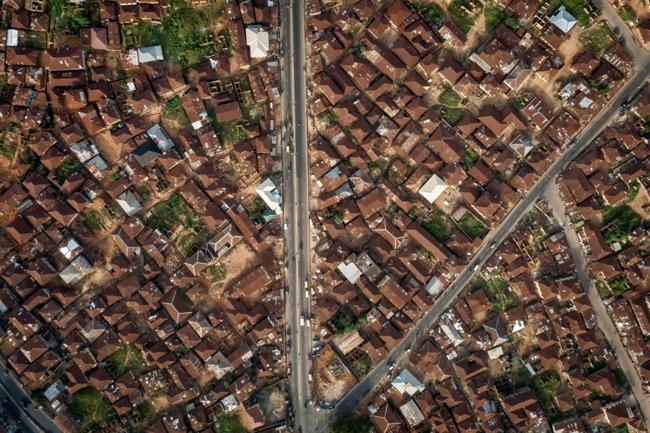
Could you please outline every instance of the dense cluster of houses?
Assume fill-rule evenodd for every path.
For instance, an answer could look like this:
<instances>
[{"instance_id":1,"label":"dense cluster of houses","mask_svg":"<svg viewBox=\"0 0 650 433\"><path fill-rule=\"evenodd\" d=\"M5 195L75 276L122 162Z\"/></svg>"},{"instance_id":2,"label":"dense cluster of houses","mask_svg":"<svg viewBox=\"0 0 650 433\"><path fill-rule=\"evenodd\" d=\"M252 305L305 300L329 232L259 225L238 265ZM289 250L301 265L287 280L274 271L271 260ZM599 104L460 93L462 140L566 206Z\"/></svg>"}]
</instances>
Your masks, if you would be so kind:
<instances>
[{"instance_id":1,"label":"dense cluster of houses","mask_svg":"<svg viewBox=\"0 0 650 433\"><path fill-rule=\"evenodd\" d=\"M516 18L516 24L503 24L470 39L448 17L435 24L416 13L408 2L398 0L380 8L369 0L361 0L339 5L310 1L308 22L312 51L308 64L313 76L313 101L310 106L316 131L311 147L312 192L318 209L312 216L318 272L313 282L315 327L324 345L334 338L341 357L347 359L358 377L389 353L475 253L489 228L498 224L547 169L577 133L592 118L633 72L633 61L627 50L615 40L595 50L585 47L566 55L566 46L576 43L582 27L563 6L554 11L536 1L518 0L497 2ZM630 140L639 140L639 134L630 132Z\"/></svg>"},{"instance_id":2,"label":"dense cluster of houses","mask_svg":"<svg viewBox=\"0 0 650 433\"><path fill-rule=\"evenodd\" d=\"M565 235L543 212L536 210L496 251L470 285L465 295L443 314L428 340L414 348L407 361L397 369L389 382L368 399L363 407L376 431L381 433L415 431L425 425L435 432L462 432L545 431L578 433L614 431L646 432L643 420L629 394L626 381L612 350L608 347L599 330L593 309L575 274L575 265Z\"/></svg>"},{"instance_id":3,"label":"dense cluster of houses","mask_svg":"<svg viewBox=\"0 0 650 433\"><path fill-rule=\"evenodd\" d=\"M650 168L648 144L637 134L635 124L627 123L619 128L606 131L591 150L576 160L563 176L562 195L569 204L578 234L589 259L590 271L603 298L621 338L637 368L646 389L650 391L650 352L647 342L650 330L650 304L649 287L650 262L647 255L648 239L648 228L647 223L650 210L650 198L647 191ZM650 89L646 87L634 100L629 110L637 118L647 118L650 114Z\"/></svg>"},{"instance_id":4,"label":"dense cluster of houses","mask_svg":"<svg viewBox=\"0 0 650 433\"><path fill-rule=\"evenodd\" d=\"M279 102L276 30L278 26L277 6L272 1L225 1L219 20L219 36L208 40L209 55L184 69L167 59L168 45L127 46L124 37L142 24L156 26L170 14L169 2L124 0L64 3L66 13L96 12L90 25L81 21L79 34L54 27L42 1L4 1L0 45L3 82L0 103L1 162L0 248L2 284L0 288L0 351L10 369L65 432L108 422L107 430L137 427L160 433L205 431L223 414L238 413L249 430L282 420L282 411L270 421L256 394L285 374L282 323L282 291L277 260L269 259L241 277L236 274L218 296L212 296L213 280L226 277L220 263L236 247L257 254L271 249L282 238L281 225L267 208L264 218L255 216L249 202L258 196L271 207L279 200L271 180L261 181L277 164L275 119ZM194 2L183 7L203 8L208 2ZM108 409L84 414L84 406Z\"/></svg>"}]
</instances>

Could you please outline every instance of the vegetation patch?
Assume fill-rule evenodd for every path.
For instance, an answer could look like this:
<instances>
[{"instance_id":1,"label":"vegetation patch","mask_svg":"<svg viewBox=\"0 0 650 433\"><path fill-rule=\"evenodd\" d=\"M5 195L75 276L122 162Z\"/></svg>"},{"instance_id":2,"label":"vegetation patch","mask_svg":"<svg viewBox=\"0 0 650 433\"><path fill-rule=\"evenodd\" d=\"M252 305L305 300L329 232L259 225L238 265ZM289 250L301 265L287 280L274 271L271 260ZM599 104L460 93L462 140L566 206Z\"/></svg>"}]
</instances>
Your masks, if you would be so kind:
<instances>
[{"instance_id":1,"label":"vegetation patch","mask_svg":"<svg viewBox=\"0 0 650 433\"><path fill-rule=\"evenodd\" d=\"M448 11L454 23L465 33L469 32L474 25L475 21L475 14L479 12L469 13L476 9L480 9L480 6L473 4L473 2L469 0L453 0L449 6Z\"/></svg>"},{"instance_id":2,"label":"vegetation patch","mask_svg":"<svg viewBox=\"0 0 650 433\"><path fill-rule=\"evenodd\" d=\"M155 408L149 400L145 400L136 407L135 412L141 421L149 421L155 414Z\"/></svg>"},{"instance_id":3,"label":"vegetation patch","mask_svg":"<svg viewBox=\"0 0 650 433\"><path fill-rule=\"evenodd\" d=\"M187 257L195 253L209 239L210 234L201 220L199 216L185 201L177 191L167 200L157 204L151 209L151 213L147 219L147 225L170 234L176 226L182 225L182 229L178 234L176 241L176 245L183 256Z\"/></svg>"},{"instance_id":4,"label":"vegetation patch","mask_svg":"<svg viewBox=\"0 0 650 433\"><path fill-rule=\"evenodd\" d=\"M225 146L231 146L236 144L243 140L247 137L246 131L241 122L236 120L224 122L217 122L214 113L213 109L208 109L207 111L213 128L221 144Z\"/></svg>"},{"instance_id":5,"label":"vegetation patch","mask_svg":"<svg viewBox=\"0 0 650 433\"><path fill-rule=\"evenodd\" d=\"M494 31L499 25L504 24L512 30L517 30L520 26L516 18L505 9L493 4L487 4L483 11L485 18L485 26L487 31L490 32Z\"/></svg>"},{"instance_id":6,"label":"vegetation patch","mask_svg":"<svg viewBox=\"0 0 650 433\"><path fill-rule=\"evenodd\" d=\"M603 226L601 231L607 243L624 242L628 239L632 231L642 225L642 218L629 206L624 204L619 206L606 208L603 212Z\"/></svg>"},{"instance_id":7,"label":"vegetation patch","mask_svg":"<svg viewBox=\"0 0 650 433\"><path fill-rule=\"evenodd\" d=\"M386 171L388 167L389 161L384 158L379 158L370 162L368 166L369 174L373 179L377 179L383 175Z\"/></svg>"},{"instance_id":8,"label":"vegetation patch","mask_svg":"<svg viewBox=\"0 0 650 433\"><path fill-rule=\"evenodd\" d=\"M182 106L181 100L179 96L174 96L165 102L163 107L162 114L165 119L173 120L182 126L188 126L190 122Z\"/></svg>"},{"instance_id":9,"label":"vegetation patch","mask_svg":"<svg viewBox=\"0 0 650 433\"><path fill-rule=\"evenodd\" d=\"M122 376L125 372L136 370L142 367L145 363L144 359L140 351L133 345L129 345L116 351L106 360L108 370L115 378Z\"/></svg>"},{"instance_id":10,"label":"vegetation patch","mask_svg":"<svg viewBox=\"0 0 650 433\"><path fill-rule=\"evenodd\" d=\"M440 242L443 242L447 240L451 234L452 224L451 220L437 207L433 207L428 217L428 219L422 222L423 227Z\"/></svg>"},{"instance_id":11,"label":"vegetation patch","mask_svg":"<svg viewBox=\"0 0 650 433\"><path fill-rule=\"evenodd\" d=\"M234 54L234 45L230 31L227 29L221 29L217 34L217 38L219 45L223 52L225 52L228 57L232 57Z\"/></svg>"},{"instance_id":12,"label":"vegetation patch","mask_svg":"<svg viewBox=\"0 0 650 433\"><path fill-rule=\"evenodd\" d=\"M450 88L446 88L440 95L438 99L439 103L447 107L454 107L458 106L461 102L461 98L454 90Z\"/></svg>"},{"instance_id":13,"label":"vegetation patch","mask_svg":"<svg viewBox=\"0 0 650 433\"><path fill-rule=\"evenodd\" d=\"M51 24L56 31L72 34L78 34L80 29L84 27L95 26L101 23L98 9L94 8L88 3L73 3L66 0L49 0L47 8L47 13L52 21Z\"/></svg>"},{"instance_id":14,"label":"vegetation patch","mask_svg":"<svg viewBox=\"0 0 650 433\"><path fill-rule=\"evenodd\" d=\"M633 8L627 4L618 9L619 16L625 21L628 22L632 22L636 20L637 16Z\"/></svg>"},{"instance_id":15,"label":"vegetation patch","mask_svg":"<svg viewBox=\"0 0 650 433\"><path fill-rule=\"evenodd\" d=\"M558 373L553 370L547 370L533 377L530 385L537 395L542 408L547 416L551 419L556 418L560 413L553 402L553 398L557 393L561 386L561 381Z\"/></svg>"},{"instance_id":16,"label":"vegetation patch","mask_svg":"<svg viewBox=\"0 0 650 433\"><path fill-rule=\"evenodd\" d=\"M630 289L629 283L624 275L620 275L615 277L608 282L609 289L614 296L618 296Z\"/></svg>"},{"instance_id":17,"label":"vegetation patch","mask_svg":"<svg viewBox=\"0 0 650 433\"><path fill-rule=\"evenodd\" d=\"M209 26L220 18L223 12L223 5L217 1L208 3L205 7L193 7L184 0L171 0L162 21L162 45L167 60L181 64L186 69L204 60L207 55L211 54L214 48L214 38L209 30Z\"/></svg>"},{"instance_id":18,"label":"vegetation patch","mask_svg":"<svg viewBox=\"0 0 650 433\"><path fill-rule=\"evenodd\" d=\"M480 160L480 156L478 154L475 150L471 148L467 148L466 152L461 159L461 164L464 169L468 171Z\"/></svg>"},{"instance_id":19,"label":"vegetation patch","mask_svg":"<svg viewBox=\"0 0 650 433\"><path fill-rule=\"evenodd\" d=\"M263 214L267 207L265 203L260 196L256 196L253 201L252 206L249 211L249 216L251 220L255 221L261 218Z\"/></svg>"},{"instance_id":20,"label":"vegetation patch","mask_svg":"<svg viewBox=\"0 0 650 433\"><path fill-rule=\"evenodd\" d=\"M628 185L628 190L627 195L625 201L627 203L632 202L637 196L639 192L641 185L642 184L638 181L640 180L635 180Z\"/></svg>"},{"instance_id":21,"label":"vegetation patch","mask_svg":"<svg viewBox=\"0 0 650 433\"><path fill-rule=\"evenodd\" d=\"M420 0L412 3L413 9L424 19L428 22L433 25L440 26L443 22L445 16L444 11L441 6L436 3L432 2L427 2Z\"/></svg>"},{"instance_id":22,"label":"vegetation patch","mask_svg":"<svg viewBox=\"0 0 650 433\"><path fill-rule=\"evenodd\" d=\"M63 160L63 161L55 171L54 176L57 183L61 185L71 176L76 173L83 174L87 171L86 170L82 163L77 159L71 156L69 156Z\"/></svg>"},{"instance_id":23,"label":"vegetation patch","mask_svg":"<svg viewBox=\"0 0 650 433\"><path fill-rule=\"evenodd\" d=\"M150 215L147 220L147 224L154 228L165 231L170 231L175 225L180 223L188 227L192 227L200 223L198 214L192 210L179 193L175 192L168 200L157 204L152 208Z\"/></svg>"},{"instance_id":24,"label":"vegetation patch","mask_svg":"<svg viewBox=\"0 0 650 433\"><path fill-rule=\"evenodd\" d=\"M327 125L332 125L337 121L337 117L335 113L331 110L330 111L329 109L324 111L318 115L318 119L322 122Z\"/></svg>"},{"instance_id":25,"label":"vegetation patch","mask_svg":"<svg viewBox=\"0 0 650 433\"><path fill-rule=\"evenodd\" d=\"M630 390L630 385L624 372L621 367L617 367L612 370L612 373L621 387L628 391Z\"/></svg>"},{"instance_id":26,"label":"vegetation patch","mask_svg":"<svg viewBox=\"0 0 650 433\"><path fill-rule=\"evenodd\" d=\"M329 433L369 433L372 427L368 419L362 417L356 416L349 416L338 421L330 428Z\"/></svg>"},{"instance_id":27,"label":"vegetation patch","mask_svg":"<svg viewBox=\"0 0 650 433\"><path fill-rule=\"evenodd\" d=\"M160 23L156 23L149 21L140 21L133 24L121 26L121 34L124 46L129 49L147 46L162 45L163 39L162 25Z\"/></svg>"},{"instance_id":28,"label":"vegetation patch","mask_svg":"<svg viewBox=\"0 0 650 433\"><path fill-rule=\"evenodd\" d=\"M358 317L354 317L351 313L347 308L341 308L335 315L332 319L330 323L334 328L337 336L343 336L356 331L360 329L364 324L366 320L366 316L362 315Z\"/></svg>"},{"instance_id":29,"label":"vegetation patch","mask_svg":"<svg viewBox=\"0 0 650 433\"><path fill-rule=\"evenodd\" d=\"M83 215L81 220L84 225L94 232L101 230L104 226L104 218L100 212L93 210Z\"/></svg>"},{"instance_id":30,"label":"vegetation patch","mask_svg":"<svg viewBox=\"0 0 650 433\"><path fill-rule=\"evenodd\" d=\"M579 37L579 41L584 47L593 52L599 52L607 47L613 40L611 30L606 23L601 23L601 24L584 30Z\"/></svg>"},{"instance_id":31,"label":"vegetation patch","mask_svg":"<svg viewBox=\"0 0 650 433\"><path fill-rule=\"evenodd\" d=\"M208 277L213 284L217 284L224 280L227 273L227 270L223 264L218 263L211 266L204 271Z\"/></svg>"},{"instance_id":32,"label":"vegetation patch","mask_svg":"<svg viewBox=\"0 0 650 433\"><path fill-rule=\"evenodd\" d=\"M364 354L354 360L351 364L353 369L361 376L366 375L370 370L372 366L372 362L368 355Z\"/></svg>"},{"instance_id":33,"label":"vegetation patch","mask_svg":"<svg viewBox=\"0 0 650 433\"><path fill-rule=\"evenodd\" d=\"M114 413L110 403L99 391L92 387L86 387L73 394L69 408L70 413L75 419L79 420L80 426L82 430L89 429L103 424L114 416Z\"/></svg>"},{"instance_id":34,"label":"vegetation patch","mask_svg":"<svg viewBox=\"0 0 650 433\"><path fill-rule=\"evenodd\" d=\"M469 211L463 215L458 222L459 225L462 230L472 241L477 238L482 238L488 233L489 229Z\"/></svg>"},{"instance_id":35,"label":"vegetation patch","mask_svg":"<svg viewBox=\"0 0 650 433\"><path fill-rule=\"evenodd\" d=\"M591 79L588 82L591 88L592 88L597 91L598 94L602 96L606 96L609 92L610 88L608 83L601 81Z\"/></svg>"},{"instance_id":36,"label":"vegetation patch","mask_svg":"<svg viewBox=\"0 0 650 433\"><path fill-rule=\"evenodd\" d=\"M216 433L248 433L248 430L242 425L240 420L237 415L222 415L217 418L216 429Z\"/></svg>"},{"instance_id":37,"label":"vegetation patch","mask_svg":"<svg viewBox=\"0 0 650 433\"><path fill-rule=\"evenodd\" d=\"M479 276L474 278L471 283L472 291L481 288L484 290L492 306L492 314L506 311L517 305L519 302L519 298L516 292L512 289L507 281L501 276L497 274L493 274L489 280Z\"/></svg>"},{"instance_id":38,"label":"vegetation patch","mask_svg":"<svg viewBox=\"0 0 650 433\"><path fill-rule=\"evenodd\" d=\"M462 119L464 115L464 110L461 108L457 108L444 106L441 110L441 114L443 119L448 125L453 127L459 123Z\"/></svg>"}]
</instances>

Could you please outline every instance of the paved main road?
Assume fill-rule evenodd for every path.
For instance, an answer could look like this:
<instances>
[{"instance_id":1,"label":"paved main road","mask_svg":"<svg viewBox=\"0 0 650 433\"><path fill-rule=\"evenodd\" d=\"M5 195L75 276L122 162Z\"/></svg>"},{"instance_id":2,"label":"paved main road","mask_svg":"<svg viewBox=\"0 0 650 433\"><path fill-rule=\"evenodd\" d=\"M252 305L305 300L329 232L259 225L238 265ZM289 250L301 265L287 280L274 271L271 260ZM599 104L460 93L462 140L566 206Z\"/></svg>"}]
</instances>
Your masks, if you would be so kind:
<instances>
[{"instance_id":1,"label":"paved main road","mask_svg":"<svg viewBox=\"0 0 650 433\"><path fill-rule=\"evenodd\" d=\"M0 399L5 401L4 405L15 420L20 422L23 430L28 433L59 433L60 431L49 416L39 408L34 405L29 396L13 373L8 370L3 360L0 364ZM28 402L28 406L24 407L24 402Z\"/></svg>"},{"instance_id":2,"label":"paved main road","mask_svg":"<svg viewBox=\"0 0 650 433\"><path fill-rule=\"evenodd\" d=\"M531 189L510 212L501 224L489 234L476 254L466 267L445 290L430 309L394 350L352 389L335 407L332 419L336 419L350 414L367 394L383 379L389 374L388 364L392 362L403 363L407 350L421 340L436 322L444 311L451 307L465 286L491 254L494 247L504 240L512 231L520 220L542 195L549 182L556 178L566 167L573 160L589 145L617 114L622 103L630 99L648 78L650 67L650 58L645 52L638 55L638 67L635 73L628 81L565 149L559 157L540 178ZM326 430L327 425L321 425L314 431L318 433Z\"/></svg>"},{"instance_id":3,"label":"paved main road","mask_svg":"<svg viewBox=\"0 0 650 433\"><path fill-rule=\"evenodd\" d=\"M587 294L597 319L597 323L609 344L613 348L619 364L629 382L632 393L637 401L641 412L646 423L650 422L650 398L643 390L642 380L636 367L624 345L616 328L608 313L606 307L597 290L590 272L588 263L576 232L572 224L567 217L565 205L560 196L558 186L554 182L549 184L545 194L553 212L563 228L576 268L576 272L581 285Z\"/></svg>"},{"instance_id":4,"label":"paved main road","mask_svg":"<svg viewBox=\"0 0 650 433\"><path fill-rule=\"evenodd\" d=\"M312 433L310 377L310 366L311 340L309 321L311 313L309 300L305 282L308 281L310 242L309 203L309 171L307 141L306 85L305 76L305 13L304 0L292 0L281 3L283 65L282 72L283 104L283 132L283 149L285 196L287 270L289 291L286 299L287 333L290 343L290 388L294 422L294 431Z\"/></svg>"}]
</instances>

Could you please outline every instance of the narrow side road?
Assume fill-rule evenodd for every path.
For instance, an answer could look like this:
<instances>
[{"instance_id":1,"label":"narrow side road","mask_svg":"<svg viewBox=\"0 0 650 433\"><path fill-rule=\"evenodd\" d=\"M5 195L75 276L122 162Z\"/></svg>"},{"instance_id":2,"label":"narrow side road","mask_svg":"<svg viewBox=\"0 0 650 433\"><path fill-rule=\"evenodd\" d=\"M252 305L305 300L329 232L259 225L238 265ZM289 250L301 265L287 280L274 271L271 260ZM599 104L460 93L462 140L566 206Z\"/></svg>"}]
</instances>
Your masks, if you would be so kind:
<instances>
[{"instance_id":1,"label":"narrow side road","mask_svg":"<svg viewBox=\"0 0 650 433\"><path fill-rule=\"evenodd\" d=\"M626 349L601 297L598 292L590 273L589 264L574 228L566 214L566 207L559 193L559 189L556 183L551 182L545 193L552 211L562 227L568 243L576 268L577 275L581 285L587 294L597 319L598 326L604 334L609 344L613 348L619 364L630 384L631 390L638 403L646 424L650 421L650 396L644 393L640 375Z\"/></svg>"}]
</instances>

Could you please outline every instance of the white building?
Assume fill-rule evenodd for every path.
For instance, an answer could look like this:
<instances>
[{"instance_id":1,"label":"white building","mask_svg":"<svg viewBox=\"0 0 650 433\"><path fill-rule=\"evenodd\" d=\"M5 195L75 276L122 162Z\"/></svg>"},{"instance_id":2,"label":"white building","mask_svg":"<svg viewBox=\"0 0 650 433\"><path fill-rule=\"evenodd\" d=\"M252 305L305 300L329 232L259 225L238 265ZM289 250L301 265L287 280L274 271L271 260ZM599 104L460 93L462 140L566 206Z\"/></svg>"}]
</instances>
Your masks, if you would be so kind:
<instances>
[{"instance_id":1,"label":"white building","mask_svg":"<svg viewBox=\"0 0 650 433\"><path fill-rule=\"evenodd\" d=\"M139 63L145 63L164 60L164 57L161 45L156 45L154 46L142 47L137 49L138 59Z\"/></svg>"},{"instance_id":2,"label":"white building","mask_svg":"<svg viewBox=\"0 0 650 433\"><path fill-rule=\"evenodd\" d=\"M564 5L561 5L554 15L550 17L550 22L553 24L565 34L570 32L577 22L576 18L567 11Z\"/></svg>"},{"instance_id":3,"label":"white building","mask_svg":"<svg viewBox=\"0 0 650 433\"><path fill-rule=\"evenodd\" d=\"M282 213L282 198L280 192L276 186L270 178L268 178L255 188L258 195L265 203L269 208L277 214Z\"/></svg>"},{"instance_id":4,"label":"white building","mask_svg":"<svg viewBox=\"0 0 650 433\"><path fill-rule=\"evenodd\" d=\"M161 152L164 152L171 149L174 145L174 142L170 139L162 128L159 124L156 124L147 130L147 134L151 139L157 146Z\"/></svg>"},{"instance_id":5,"label":"white building","mask_svg":"<svg viewBox=\"0 0 650 433\"><path fill-rule=\"evenodd\" d=\"M401 394L407 394L412 396L424 390L425 386L406 368L400 372L400 373L391 383L394 388Z\"/></svg>"},{"instance_id":6,"label":"white building","mask_svg":"<svg viewBox=\"0 0 650 433\"><path fill-rule=\"evenodd\" d=\"M269 44L269 33L261 26L255 25L253 26L248 26L245 32L246 38L246 42L250 50L250 54L251 58L264 58L268 56Z\"/></svg>"},{"instance_id":7,"label":"white building","mask_svg":"<svg viewBox=\"0 0 650 433\"><path fill-rule=\"evenodd\" d=\"M116 198L116 201L120 206L125 213L129 216L133 216L140 212L144 208L137 199L134 194L129 191L125 191Z\"/></svg>"},{"instance_id":8,"label":"white building","mask_svg":"<svg viewBox=\"0 0 650 433\"><path fill-rule=\"evenodd\" d=\"M445 191L448 185L445 181L435 174L433 174L429 180L420 188L419 192L429 203L433 204L436 199Z\"/></svg>"},{"instance_id":9,"label":"white building","mask_svg":"<svg viewBox=\"0 0 650 433\"><path fill-rule=\"evenodd\" d=\"M407 402L398 408L402 414L410 427L414 427L420 424L424 421L424 416L414 400L411 399Z\"/></svg>"},{"instance_id":10,"label":"white building","mask_svg":"<svg viewBox=\"0 0 650 433\"><path fill-rule=\"evenodd\" d=\"M356 264L352 262L348 262L344 261L345 262L340 263L337 269L350 283L355 284L362 275L361 271Z\"/></svg>"}]
</instances>

